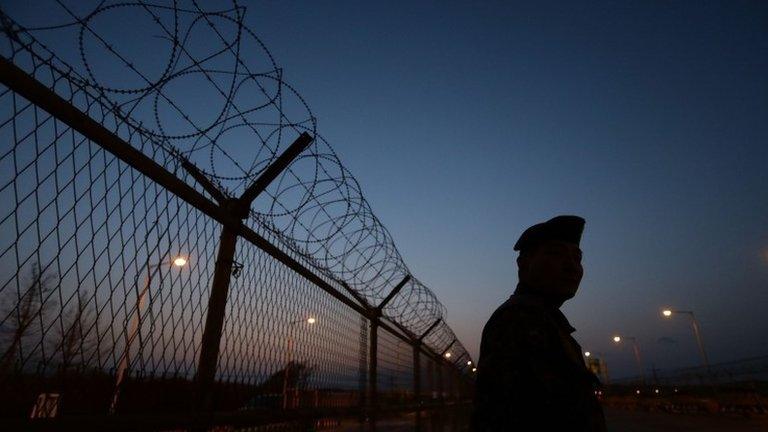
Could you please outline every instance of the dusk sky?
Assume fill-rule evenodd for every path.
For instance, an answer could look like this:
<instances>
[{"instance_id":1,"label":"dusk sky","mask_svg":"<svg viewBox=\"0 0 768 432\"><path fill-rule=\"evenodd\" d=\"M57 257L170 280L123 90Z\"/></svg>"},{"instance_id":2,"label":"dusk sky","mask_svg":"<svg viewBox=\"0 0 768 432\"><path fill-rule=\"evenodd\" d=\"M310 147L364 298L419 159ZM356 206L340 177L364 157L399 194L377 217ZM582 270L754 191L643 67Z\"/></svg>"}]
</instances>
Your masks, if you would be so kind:
<instances>
[{"instance_id":1,"label":"dusk sky","mask_svg":"<svg viewBox=\"0 0 768 432\"><path fill-rule=\"evenodd\" d=\"M413 273L434 290L448 308L448 321L476 359L482 327L494 309L510 295L517 281L513 244L524 228L559 214L578 214L587 219L583 242L585 273L580 294L563 309L578 330L575 335L585 349L606 354L611 374L616 377L636 373L630 349L614 346L610 337L617 332L638 337L645 365L665 369L700 364L690 327L684 316L668 321L659 318L662 305L694 310L702 325L704 338L712 363L768 354L768 168L768 4L761 2L539 2L434 2L367 3L363 2L256 2L249 7L248 20L318 116L318 126L360 182L375 212L389 229Z\"/></svg>"},{"instance_id":2,"label":"dusk sky","mask_svg":"<svg viewBox=\"0 0 768 432\"><path fill-rule=\"evenodd\" d=\"M585 274L578 296L563 307L584 349L605 355L612 377L635 374L630 347L615 346L610 339L616 333L638 338L646 367L665 369L698 365L700 361L687 318L661 319L662 306L696 311L712 364L768 354L768 136L768 3L759 1L685 2L651 1L591 2L248 2L245 21L270 49L285 78L304 97L318 120L318 128L360 183L374 211L388 229L413 274L432 289L448 309L448 322L476 360L483 326L495 308L513 292L517 279L513 245L524 228L559 214L578 214L587 220L583 243Z\"/></svg>"}]
</instances>

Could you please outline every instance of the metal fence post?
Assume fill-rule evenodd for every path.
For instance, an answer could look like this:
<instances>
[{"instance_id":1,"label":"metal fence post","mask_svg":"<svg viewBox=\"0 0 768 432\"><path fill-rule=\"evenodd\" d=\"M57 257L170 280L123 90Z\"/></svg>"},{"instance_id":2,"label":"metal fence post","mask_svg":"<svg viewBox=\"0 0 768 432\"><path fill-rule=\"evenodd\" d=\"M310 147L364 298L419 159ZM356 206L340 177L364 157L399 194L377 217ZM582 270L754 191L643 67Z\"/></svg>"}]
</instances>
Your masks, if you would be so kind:
<instances>
[{"instance_id":1,"label":"metal fence post","mask_svg":"<svg viewBox=\"0 0 768 432\"><path fill-rule=\"evenodd\" d=\"M369 395L367 401L369 412L372 412L376 410L378 406L378 399L377 376L378 370L377 366L378 360L378 331L379 323L377 314L372 314L369 318L370 323L369 350L368 390Z\"/></svg>"},{"instance_id":2,"label":"metal fence post","mask_svg":"<svg viewBox=\"0 0 768 432\"><path fill-rule=\"evenodd\" d=\"M367 318L362 312L360 315L360 325L359 348L358 354L359 366L358 380L359 394L359 405L362 409L366 406L367 402L368 360L368 353L369 349L368 344L368 331L369 333Z\"/></svg>"},{"instance_id":3,"label":"metal fence post","mask_svg":"<svg viewBox=\"0 0 768 432\"><path fill-rule=\"evenodd\" d=\"M211 408L212 393L220 345L223 324L237 238L237 233L225 224L222 229L209 302L204 331L202 338L197 375L197 381L198 391L196 409L205 411Z\"/></svg>"},{"instance_id":4,"label":"metal fence post","mask_svg":"<svg viewBox=\"0 0 768 432\"><path fill-rule=\"evenodd\" d=\"M229 199L220 204L227 210L228 214L236 218L238 222L236 226L223 225L209 300L205 326L202 339L197 374L197 383L198 391L196 407L201 413L212 409L212 392L214 383L223 325L237 239L243 220L249 216L251 203L288 167L293 160L305 150L314 139L305 131L276 158L244 192L239 198ZM193 177L199 181L203 177L192 171Z\"/></svg>"},{"instance_id":5,"label":"metal fence post","mask_svg":"<svg viewBox=\"0 0 768 432\"><path fill-rule=\"evenodd\" d=\"M420 405L421 400L421 364L420 360L421 342L417 339L413 344L413 398L416 403Z\"/></svg>"},{"instance_id":6,"label":"metal fence post","mask_svg":"<svg viewBox=\"0 0 768 432\"><path fill-rule=\"evenodd\" d=\"M379 407L378 390L378 339L379 319L378 310L374 308L369 309L368 317L370 334L369 339L369 358L368 381L368 396L365 407L366 416L368 421L368 430L372 432L376 430L376 425Z\"/></svg>"},{"instance_id":7,"label":"metal fence post","mask_svg":"<svg viewBox=\"0 0 768 432\"><path fill-rule=\"evenodd\" d=\"M444 373L443 375L444 364L441 359L438 359L436 366L438 386L437 387L440 402L442 403L444 400Z\"/></svg>"}]
</instances>

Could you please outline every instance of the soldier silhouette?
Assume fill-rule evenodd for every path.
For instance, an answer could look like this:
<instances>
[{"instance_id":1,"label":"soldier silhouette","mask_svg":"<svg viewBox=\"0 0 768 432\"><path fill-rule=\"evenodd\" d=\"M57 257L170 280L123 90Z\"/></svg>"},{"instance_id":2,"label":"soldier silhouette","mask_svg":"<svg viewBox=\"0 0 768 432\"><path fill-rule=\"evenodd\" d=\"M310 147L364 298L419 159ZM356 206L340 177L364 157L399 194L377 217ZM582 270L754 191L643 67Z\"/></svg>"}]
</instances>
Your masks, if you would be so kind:
<instances>
[{"instance_id":1,"label":"soldier silhouette","mask_svg":"<svg viewBox=\"0 0 768 432\"><path fill-rule=\"evenodd\" d=\"M606 431L603 413L595 394L600 382L586 367L580 346L570 334L575 331L559 309L564 302L575 295L583 275L582 254L579 245L585 221L579 216L558 216L550 220L533 226L525 230L513 248L520 253L517 259L519 282L513 295L494 312L484 327L477 373L476 390L472 423L474 431L527 431L531 430L554 431Z\"/></svg>"}]
</instances>

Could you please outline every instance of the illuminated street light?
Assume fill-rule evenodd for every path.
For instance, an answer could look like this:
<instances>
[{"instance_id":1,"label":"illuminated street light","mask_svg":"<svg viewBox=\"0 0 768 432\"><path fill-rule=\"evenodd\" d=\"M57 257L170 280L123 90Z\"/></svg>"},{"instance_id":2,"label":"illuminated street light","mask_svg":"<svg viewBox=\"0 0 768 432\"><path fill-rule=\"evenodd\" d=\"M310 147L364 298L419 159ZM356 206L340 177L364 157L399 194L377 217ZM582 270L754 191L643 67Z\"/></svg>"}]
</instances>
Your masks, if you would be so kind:
<instances>
[{"instance_id":1,"label":"illuminated street light","mask_svg":"<svg viewBox=\"0 0 768 432\"><path fill-rule=\"evenodd\" d=\"M692 328L694 333L703 362L704 366L709 370L709 364L708 357L704 348L703 339L701 335L700 325L694 315L693 311L687 311L666 309L662 311L663 316L669 318L674 314L685 314L690 316Z\"/></svg>"},{"instance_id":2,"label":"illuminated street light","mask_svg":"<svg viewBox=\"0 0 768 432\"><path fill-rule=\"evenodd\" d=\"M305 319L300 319L289 322L289 333L287 339L287 343L286 356L285 360L286 364L283 374L282 408L284 409L288 408L289 402L288 393L289 395L288 380L289 372L293 358L294 333L297 324L305 323L311 326L317 322L316 318L310 315ZM294 394L291 400L291 405L298 403L298 388L292 389Z\"/></svg>"},{"instance_id":3,"label":"illuminated street light","mask_svg":"<svg viewBox=\"0 0 768 432\"><path fill-rule=\"evenodd\" d=\"M637 365L638 369L640 373L641 382L645 383L644 373L642 365L639 347L636 338L627 336L616 335L613 337L613 341L618 344L625 340L632 342L633 350Z\"/></svg>"},{"instance_id":4,"label":"illuminated street light","mask_svg":"<svg viewBox=\"0 0 768 432\"><path fill-rule=\"evenodd\" d=\"M584 351L584 355L585 357L589 357L591 356L591 352L587 351L585 353Z\"/></svg>"},{"instance_id":5,"label":"illuminated street light","mask_svg":"<svg viewBox=\"0 0 768 432\"><path fill-rule=\"evenodd\" d=\"M130 358L130 352L131 346L138 333L141 326L141 315L147 295L149 291L153 275L155 271L159 271L164 265L172 265L178 267L184 267L187 263L187 258L182 255L178 255L171 261L162 261L156 264L149 264L149 256L145 265L147 271L144 286L138 294L136 302L136 308L132 318L130 328L126 330L126 341L124 351L118 364L116 371L116 382L109 410L109 414L114 414L123 383L127 374L129 374ZM138 283L139 274L136 277Z\"/></svg>"}]
</instances>

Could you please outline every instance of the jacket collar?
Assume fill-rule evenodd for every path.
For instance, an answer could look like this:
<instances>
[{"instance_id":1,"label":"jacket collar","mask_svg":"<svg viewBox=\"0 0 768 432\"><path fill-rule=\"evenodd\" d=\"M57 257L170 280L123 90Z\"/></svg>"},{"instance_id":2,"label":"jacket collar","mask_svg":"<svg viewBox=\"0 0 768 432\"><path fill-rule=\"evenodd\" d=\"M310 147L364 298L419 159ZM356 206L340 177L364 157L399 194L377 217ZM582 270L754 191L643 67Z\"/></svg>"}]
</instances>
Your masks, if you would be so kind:
<instances>
[{"instance_id":1,"label":"jacket collar","mask_svg":"<svg viewBox=\"0 0 768 432\"><path fill-rule=\"evenodd\" d=\"M568 331L568 333L573 333L576 329L572 327L566 317L560 310L544 297L536 295L528 290L526 286L518 284L514 293L510 298L510 304L515 304L533 306L543 309L555 319L558 324Z\"/></svg>"}]
</instances>

